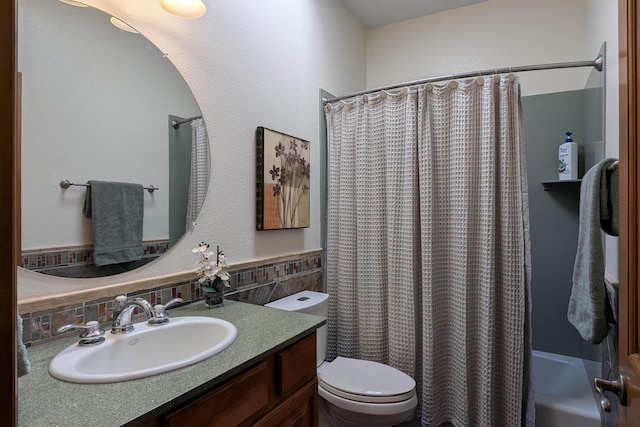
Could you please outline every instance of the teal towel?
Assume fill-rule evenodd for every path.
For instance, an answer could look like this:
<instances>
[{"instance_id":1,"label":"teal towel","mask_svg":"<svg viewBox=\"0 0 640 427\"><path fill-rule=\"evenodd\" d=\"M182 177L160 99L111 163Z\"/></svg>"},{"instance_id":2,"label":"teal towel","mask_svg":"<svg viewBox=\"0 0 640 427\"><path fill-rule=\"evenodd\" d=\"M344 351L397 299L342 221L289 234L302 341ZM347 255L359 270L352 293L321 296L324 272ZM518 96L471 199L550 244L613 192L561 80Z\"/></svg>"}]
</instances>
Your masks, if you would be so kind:
<instances>
[{"instance_id":1,"label":"teal towel","mask_svg":"<svg viewBox=\"0 0 640 427\"><path fill-rule=\"evenodd\" d=\"M614 322L610 317L611 309L608 305L606 288L604 280L605 266L602 239L602 227L606 228L608 232L617 230L617 200L615 200L616 210L612 209L613 202L611 196L617 197L618 189L611 186L618 184L610 182L611 174L607 169L616 159L609 158L600 162L587 171L582 180L580 199L580 213L578 243L573 275L573 285L568 308L568 319L586 341L595 344L602 342L607 336L609 329L608 323Z\"/></svg>"},{"instance_id":2,"label":"teal towel","mask_svg":"<svg viewBox=\"0 0 640 427\"><path fill-rule=\"evenodd\" d=\"M19 314L17 318L17 372L19 377L28 374L30 371L30 363L27 357L27 350L25 345L24 345L22 336L23 334L23 320Z\"/></svg>"},{"instance_id":3,"label":"teal towel","mask_svg":"<svg viewBox=\"0 0 640 427\"><path fill-rule=\"evenodd\" d=\"M141 259L143 254L142 235L143 230L144 192L143 186L139 184L98 181L88 181L84 211L84 215L92 219L92 231L94 247L93 259L95 264L99 266L132 261Z\"/></svg>"}]
</instances>

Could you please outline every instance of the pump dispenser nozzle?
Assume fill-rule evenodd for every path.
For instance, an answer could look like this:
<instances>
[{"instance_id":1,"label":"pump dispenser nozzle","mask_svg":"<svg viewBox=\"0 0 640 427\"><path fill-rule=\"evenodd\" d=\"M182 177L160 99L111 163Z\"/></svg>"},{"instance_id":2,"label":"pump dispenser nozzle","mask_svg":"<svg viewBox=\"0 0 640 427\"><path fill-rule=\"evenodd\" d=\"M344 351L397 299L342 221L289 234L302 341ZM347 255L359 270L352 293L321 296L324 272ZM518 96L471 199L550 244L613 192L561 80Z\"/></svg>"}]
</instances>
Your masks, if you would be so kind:
<instances>
[{"instance_id":1,"label":"pump dispenser nozzle","mask_svg":"<svg viewBox=\"0 0 640 427\"><path fill-rule=\"evenodd\" d=\"M566 137L565 142L573 142L573 140L571 136L572 136L572 132L568 131L565 133Z\"/></svg>"}]
</instances>

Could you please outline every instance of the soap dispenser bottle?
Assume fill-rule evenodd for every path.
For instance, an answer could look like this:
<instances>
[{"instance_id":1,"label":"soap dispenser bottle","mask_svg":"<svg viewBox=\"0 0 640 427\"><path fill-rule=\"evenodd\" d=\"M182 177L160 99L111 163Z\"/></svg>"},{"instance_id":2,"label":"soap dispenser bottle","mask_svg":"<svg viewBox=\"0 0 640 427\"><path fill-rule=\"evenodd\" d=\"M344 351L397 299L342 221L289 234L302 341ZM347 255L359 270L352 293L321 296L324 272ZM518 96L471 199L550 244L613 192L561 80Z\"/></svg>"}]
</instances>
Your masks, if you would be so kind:
<instances>
[{"instance_id":1,"label":"soap dispenser bottle","mask_svg":"<svg viewBox=\"0 0 640 427\"><path fill-rule=\"evenodd\" d=\"M566 138L564 143L559 146L558 165L559 180L578 180L578 144L574 142L571 136L572 132L566 131Z\"/></svg>"}]
</instances>

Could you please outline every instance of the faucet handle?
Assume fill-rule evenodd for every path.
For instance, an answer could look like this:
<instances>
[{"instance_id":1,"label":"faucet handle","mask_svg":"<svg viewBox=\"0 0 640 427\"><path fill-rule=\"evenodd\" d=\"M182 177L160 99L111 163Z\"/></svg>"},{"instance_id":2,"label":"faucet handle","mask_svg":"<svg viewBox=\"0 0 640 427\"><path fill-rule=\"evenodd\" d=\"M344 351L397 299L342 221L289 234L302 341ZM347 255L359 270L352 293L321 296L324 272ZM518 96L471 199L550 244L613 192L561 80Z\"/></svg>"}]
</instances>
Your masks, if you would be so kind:
<instances>
[{"instance_id":1,"label":"faucet handle","mask_svg":"<svg viewBox=\"0 0 640 427\"><path fill-rule=\"evenodd\" d=\"M114 309L116 309L116 310L121 308L125 305L128 300L128 297L125 295L120 295L116 297L115 296Z\"/></svg>"},{"instance_id":2,"label":"faucet handle","mask_svg":"<svg viewBox=\"0 0 640 427\"><path fill-rule=\"evenodd\" d=\"M157 304L153 307L154 309L155 315L149 319L148 324L151 325L161 325L169 322L169 318L165 310L171 306L183 302L183 298L175 298L164 304Z\"/></svg>"},{"instance_id":3,"label":"faucet handle","mask_svg":"<svg viewBox=\"0 0 640 427\"><path fill-rule=\"evenodd\" d=\"M57 334L58 334L73 330L81 329L83 331L80 335L79 346L90 346L99 344L105 341L104 336L105 332L97 321L88 321L85 325L73 324L67 324L57 329Z\"/></svg>"}]
</instances>

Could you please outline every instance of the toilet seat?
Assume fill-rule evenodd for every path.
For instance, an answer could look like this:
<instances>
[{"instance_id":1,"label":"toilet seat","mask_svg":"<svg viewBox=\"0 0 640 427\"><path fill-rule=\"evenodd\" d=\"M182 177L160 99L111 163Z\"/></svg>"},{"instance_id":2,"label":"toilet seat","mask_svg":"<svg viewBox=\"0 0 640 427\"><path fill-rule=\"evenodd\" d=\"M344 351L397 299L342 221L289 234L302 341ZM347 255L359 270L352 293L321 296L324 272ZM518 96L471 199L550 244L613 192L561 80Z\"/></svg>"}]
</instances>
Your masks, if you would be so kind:
<instances>
[{"instance_id":1,"label":"toilet seat","mask_svg":"<svg viewBox=\"0 0 640 427\"><path fill-rule=\"evenodd\" d=\"M378 397L356 394L351 394L335 388L322 381L320 381L318 385L331 394L347 399L364 403L372 403L376 404L397 403L410 399L416 393L413 391L398 395Z\"/></svg>"},{"instance_id":2,"label":"toilet seat","mask_svg":"<svg viewBox=\"0 0 640 427\"><path fill-rule=\"evenodd\" d=\"M364 416L373 416L398 417L397 422L389 422L390 425L396 424L405 420L415 409L418 401L415 393L408 399L404 401L393 403L371 403L361 402L341 397L329 392L320 385L318 387L318 395L332 406L341 410L347 411L352 414L355 414L356 419L360 419Z\"/></svg>"},{"instance_id":3,"label":"toilet seat","mask_svg":"<svg viewBox=\"0 0 640 427\"><path fill-rule=\"evenodd\" d=\"M337 357L333 362L323 364L318 370L319 386L327 392L342 398L357 402L377 404L385 404L405 402L415 396L415 380L399 370L377 362L341 357Z\"/></svg>"}]
</instances>

